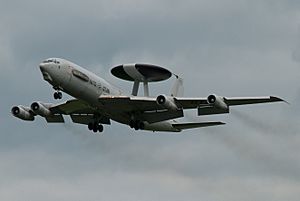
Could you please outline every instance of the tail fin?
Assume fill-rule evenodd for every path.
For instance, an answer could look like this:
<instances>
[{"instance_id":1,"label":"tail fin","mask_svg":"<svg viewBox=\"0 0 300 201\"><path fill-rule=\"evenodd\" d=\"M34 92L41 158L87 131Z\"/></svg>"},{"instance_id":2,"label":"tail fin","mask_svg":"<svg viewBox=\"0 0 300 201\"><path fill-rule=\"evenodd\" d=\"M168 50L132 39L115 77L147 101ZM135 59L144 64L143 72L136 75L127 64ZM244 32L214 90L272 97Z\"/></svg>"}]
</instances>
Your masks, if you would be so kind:
<instances>
[{"instance_id":1,"label":"tail fin","mask_svg":"<svg viewBox=\"0 0 300 201\"><path fill-rule=\"evenodd\" d=\"M179 77L180 76L174 74L176 78L176 79L171 90L171 96L176 97L182 97L184 92L183 81L183 79Z\"/></svg>"}]
</instances>

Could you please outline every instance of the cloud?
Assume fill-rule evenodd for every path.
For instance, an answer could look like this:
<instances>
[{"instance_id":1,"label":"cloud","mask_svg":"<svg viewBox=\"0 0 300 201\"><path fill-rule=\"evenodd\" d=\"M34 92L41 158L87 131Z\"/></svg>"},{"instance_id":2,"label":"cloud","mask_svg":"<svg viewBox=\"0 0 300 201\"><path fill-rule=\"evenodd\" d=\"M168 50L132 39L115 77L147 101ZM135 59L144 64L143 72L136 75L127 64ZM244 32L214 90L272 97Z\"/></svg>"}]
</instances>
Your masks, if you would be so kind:
<instances>
[{"instance_id":1,"label":"cloud","mask_svg":"<svg viewBox=\"0 0 300 201\"><path fill-rule=\"evenodd\" d=\"M1 130L0 141L0 200L93 200L97 199L114 200L200 200L299 200L299 141L299 68L297 56L299 47L299 3L295 1L231 1L192 1L138 1L134 0L116 1L67 1L62 5L59 0L39 2L31 0L25 2L5 1L0 9L0 65L1 73L0 86L2 105L0 109ZM68 123L64 125L48 124L41 118L32 123L20 121L10 115L10 107L15 104L29 105L36 100L52 102L52 87L42 80L38 65L41 60L52 56L63 57L81 65L129 91L132 85L114 78L108 73L111 66L123 63L137 62L154 63L168 68L183 77L186 96L206 96L213 93L226 96L252 96L277 95L287 100L291 105L280 104L249 106L234 109L228 116L196 117L196 111L191 111L192 116L181 120L194 121L221 120L228 123L222 127L190 130L180 134L137 132L126 126L115 123L111 126L106 126L104 134L96 135L89 132L85 126ZM151 85L151 94L168 93L173 80Z\"/></svg>"}]
</instances>

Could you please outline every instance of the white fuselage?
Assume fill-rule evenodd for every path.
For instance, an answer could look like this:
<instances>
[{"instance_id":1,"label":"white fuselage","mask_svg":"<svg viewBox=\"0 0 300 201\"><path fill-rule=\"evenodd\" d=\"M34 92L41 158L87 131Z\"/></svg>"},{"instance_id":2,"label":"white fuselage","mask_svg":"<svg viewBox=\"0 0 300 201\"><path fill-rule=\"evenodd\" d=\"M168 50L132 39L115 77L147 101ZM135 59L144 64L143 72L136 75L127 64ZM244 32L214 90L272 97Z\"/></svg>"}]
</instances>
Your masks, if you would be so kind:
<instances>
[{"instance_id":1,"label":"white fuselage","mask_svg":"<svg viewBox=\"0 0 300 201\"><path fill-rule=\"evenodd\" d=\"M52 63L47 66L47 70L44 66L43 68L43 63L39 65L43 74L45 73L49 75L50 79L46 78L48 77L44 75L44 79L49 82L52 86L57 87L72 96L82 100L86 101L91 104L97 104L99 96L104 95L120 95L122 94L121 90L111 86L110 84L100 77L89 71L71 62L59 58L59 63Z\"/></svg>"},{"instance_id":2,"label":"white fuselage","mask_svg":"<svg viewBox=\"0 0 300 201\"><path fill-rule=\"evenodd\" d=\"M121 90L113 86L106 81L100 77L89 71L69 61L62 59L56 58L48 59L41 63L40 66L41 71L45 80L49 82L53 87L63 91L72 96L78 99L82 100L86 102L93 107L97 107L97 110L101 113L106 115L111 119L124 124L128 124L130 120L127 116L123 116L119 114L111 108L107 108L99 103L99 97L103 95L107 95L118 96L123 94ZM145 130L160 131L180 131L173 127L170 121L165 121L151 124L145 122Z\"/></svg>"}]
</instances>

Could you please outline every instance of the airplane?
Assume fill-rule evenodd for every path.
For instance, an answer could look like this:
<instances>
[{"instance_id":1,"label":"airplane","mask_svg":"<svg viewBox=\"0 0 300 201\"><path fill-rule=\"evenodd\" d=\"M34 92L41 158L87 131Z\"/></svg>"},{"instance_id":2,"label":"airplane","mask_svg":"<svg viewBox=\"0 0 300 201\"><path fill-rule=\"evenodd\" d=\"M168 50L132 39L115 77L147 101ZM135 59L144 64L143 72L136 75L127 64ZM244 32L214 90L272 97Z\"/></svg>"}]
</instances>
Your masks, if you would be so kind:
<instances>
[{"instance_id":1,"label":"airplane","mask_svg":"<svg viewBox=\"0 0 300 201\"><path fill-rule=\"evenodd\" d=\"M67 60L59 58L49 58L38 64L44 80L50 83L55 91L53 95L55 99L62 99L62 91L75 98L65 102L56 104L37 101L32 103L30 107L20 105L12 107L11 111L12 115L20 119L28 121L33 121L37 115L45 118L48 123L64 123L63 115L70 115L72 122L87 125L89 130L95 132L102 132L105 125L110 125L112 120L127 125L136 130L180 132L187 129L222 125L226 123L218 121L181 123L176 120L184 116L184 110L189 109L196 109L199 115L209 115L229 113L229 106L285 101L280 98L274 96L258 97L228 97L218 96L214 94L204 98L186 98L179 95L183 79L160 66L149 64L125 64L119 65L111 69L111 73L115 76L121 79L133 82L132 94L128 95L102 78L91 72ZM176 78L172 91L170 95L161 94L155 97L149 96L149 82L156 82L169 79L173 74ZM144 96L138 96L138 91L141 82L144 86Z\"/></svg>"}]
</instances>

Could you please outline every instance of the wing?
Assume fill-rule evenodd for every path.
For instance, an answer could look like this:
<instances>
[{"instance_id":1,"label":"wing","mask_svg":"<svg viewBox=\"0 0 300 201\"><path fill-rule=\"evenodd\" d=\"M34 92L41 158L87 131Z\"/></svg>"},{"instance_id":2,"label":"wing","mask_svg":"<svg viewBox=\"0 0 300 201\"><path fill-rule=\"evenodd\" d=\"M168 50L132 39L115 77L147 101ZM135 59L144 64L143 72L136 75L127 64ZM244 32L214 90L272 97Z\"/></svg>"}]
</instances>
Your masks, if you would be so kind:
<instances>
[{"instance_id":1,"label":"wing","mask_svg":"<svg viewBox=\"0 0 300 201\"><path fill-rule=\"evenodd\" d=\"M122 116L126 116L125 119L130 119L132 114L134 114L136 118L142 121L146 121L149 123L153 123L162 121L176 118L183 117L183 109L173 110L167 110L169 109L160 105L156 103L156 98L147 97L125 96L100 96L99 99L99 103L108 110L112 113L117 114L122 113Z\"/></svg>"},{"instance_id":2,"label":"wing","mask_svg":"<svg viewBox=\"0 0 300 201\"><path fill-rule=\"evenodd\" d=\"M282 99L273 96L263 97L231 97L231 98L215 96L216 95L211 95L207 98L192 98L170 97L165 97L165 101L166 99L169 104L161 104L157 103L157 99L148 97L140 97L132 96L134 97L124 96L103 96L99 97L99 103L100 103L107 108L112 111L122 111L126 113L141 113L139 118L147 121L151 123L174 118L182 117L183 113L177 111L181 111L184 109L198 109L198 115L205 115L216 114L229 113L229 106L264 103L283 101ZM147 116L151 115L151 121ZM169 113L172 113L172 115L168 116ZM174 104L176 109L173 108Z\"/></svg>"},{"instance_id":3,"label":"wing","mask_svg":"<svg viewBox=\"0 0 300 201\"><path fill-rule=\"evenodd\" d=\"M55 114L62 114L66 115L77 114L92 114L95 112L95 108L93 108L88 104L85 102L80 100L74 99L75 100L70 100L65 103L59 104L49 108L50 111Z\"/></svg>"},{"instance_id":4,"label":"wing","mask_svg":"<svg viewBox=\"0 0 300 201\"><path fill-rule=\"evenodd\" d=\"M272 102L285 101L277 97L272 96L268 96L266 97L220 97L225 102L227 106L232 106L239 105L252 104L265 103ZM213 104L209 104L208 102L208 98L175 98L176 102L184 109L190 109L194 108L211 106Z\"/></svg>"},{"instance_id":5,"label":"wing","mask_svg":"<svg viewBox=\"0 0 300 201\"><path fill-rule=\"evenodd\" d=\"M169 97L163 96L163 102L158 101L157 98L129 96L103 96L99 97L99 103L102 107L94 107L84 101L75 99L60 104L47 106L49 104L43 104L51 111L51 115L40 115L45 117L48 122L64 123L63 115L69 115L74 123L87 124L94 121L96 117L96 120L103 124L110 124L110 115L116 118L120 116L126 121L132 117L131 115L134 114L136 118L142 121L146 121L149 123L153 123L183 117L183 109L198 108L198 115L205 115L229 113L229 106L272 102L283 101L282 99L273 96L267 97L255 97L233 98L228 98L211 95L207 98L187 98ZM204 124L194 123L175 125L178 129L182 129L215 125L219 125L219 122Z\"/></svg>"},{"instance_id":6,"label":"wing","mask_svg":"<svg viewBox=\"0 0 300 201\"><path fill-rule=\"evenodd\" d=\"M50 111L54 114L58 114L57 116L62 115L60 114L69 115L74 123L85 124L87 124L94 121L95 120L95 116L93 115L97 114L97 118L99 122L99 123L106 124L110 124L110 120L109 118L105 116L100 114L98 109L91 106L87 103L81 100L74 99L74 100L67 101L66 103L59 104L49 108Z\"/></svg>"},{"instance_id":7,"label":"wing","mask_svg":"<svg viewBox=\"0 0 300 201\"><path fill-rule=\"evenodd\" d=\"M176 98L176 102L183 108L186 109L197 108L198 110L198 115L205 115L220 114L229 113L229 107L232 106L251 104L268 103L272 102L285 101L277 97L272 96L264 97L222 97L214 95L211 95L207 97L209 98L187 98L189 99L181 98Z\"/></svg>"}]
</instances>

